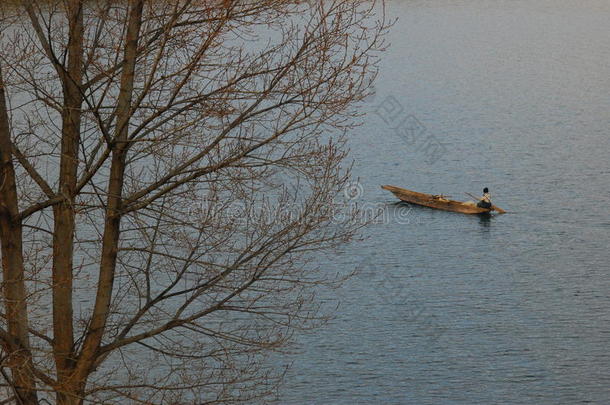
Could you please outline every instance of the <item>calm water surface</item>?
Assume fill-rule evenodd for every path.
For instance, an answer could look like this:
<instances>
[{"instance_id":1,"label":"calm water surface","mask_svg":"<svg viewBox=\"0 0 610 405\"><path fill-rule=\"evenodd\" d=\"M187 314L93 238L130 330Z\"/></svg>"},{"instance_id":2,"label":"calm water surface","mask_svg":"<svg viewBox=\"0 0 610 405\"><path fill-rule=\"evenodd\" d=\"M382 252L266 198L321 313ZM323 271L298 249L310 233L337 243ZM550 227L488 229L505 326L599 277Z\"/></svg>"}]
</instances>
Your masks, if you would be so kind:
<instances>
[{"instance_id":1,"label":"calm water surface","mask_svg":"<svg viewBox=\"0 0 610 405\"><path fill-rule=\"evenodd\" d=\"M514 1L453 0L389 1L387 14L400 18L390 37L392 46L385 56L375 98L366 105L370 112L365 125L352 134L351 147L360 186L355 186L358 204L384 208L383 220L367 229L367 240L357 247L347 247L333 259L320 258L334 270L359 268L359 273L331 298L342 301L336 318L326 328L300 338L302 353L284 360L293 363L279 403L301 404L610 404L610 3L606 1ZM484 185L490 188L496 204L511 212L505 215L482 218L396 204L394 198L378 186L391 184L431 193L442 193L466 200L465 191L479 194ZM423 142L441 142L445 152L434 163Z\"/></svg>"}]
</instances>

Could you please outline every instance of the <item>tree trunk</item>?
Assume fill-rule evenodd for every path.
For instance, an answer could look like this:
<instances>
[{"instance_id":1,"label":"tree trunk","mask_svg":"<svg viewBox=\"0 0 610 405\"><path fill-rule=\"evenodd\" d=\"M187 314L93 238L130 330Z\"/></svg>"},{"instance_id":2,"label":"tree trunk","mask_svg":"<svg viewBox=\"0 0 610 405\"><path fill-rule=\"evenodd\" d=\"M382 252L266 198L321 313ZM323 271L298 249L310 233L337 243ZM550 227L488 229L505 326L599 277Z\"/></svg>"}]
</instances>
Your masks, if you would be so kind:
<instances>
[{"instance_id":1,"label":"tree trunk","mask_svg":"<svg viewBox=\"0 0 610 405\"><path fill-rule=\"evenodd\" d=\"M59 187L58 194L63 197L63 202L54 206L53 259L53 307L54 353L58 382L64 386L70 385L68 381L73 372L75 362L74 355L73 308L72 304L74 239L75 221L74 198L76 186L78 166L78 147L80 138L82 94L81 96L83 45L83 18L81 0L71 0L68 5L69 38L68 43L68 67L62 78L64 97L64 108L62 114L62 131ZM56 399L59 404L71 405L74 401L59 392Z\"/></svg>"},{"instance_id":2,"label":"tree trunk","mask_svg":"<svg viewBox=\"0 0 610 405\"><path fill-rule=\"evenodd\" d=\"M22 405L33 405L38 403L29 342L29 324L27 310L23 255L22 250L22 225L19 219L17 192L16 188L14 167L12 161L12 151L9 122L2 71L0 66L0 235L2 254L3 288L3 295L8 327L8 332L15 344L10 347L4 342L4 349L10 354L9 364L16 393Z\"/></svg>"},{"instance_id":3,"label":"tree trunk","mask_svg":"<svg viewBox=\"0 0 610 405\"><path fill-rule=\"evenodd\" d=\"M125 65L122 73L120 91L117 108L116 130L112 147L112 160L108 185L108 197L102 245L102 250L98 286L93 314L83 346L75 374L75 380L85 380L91 371L98 355L110 309L118 249L122 206L122 198L128 140L128 131L134 83L135 67L140 27L142 22L143 0L134 0L130 5L130 10L124 57Z\"/></svg>"}]
</instances>

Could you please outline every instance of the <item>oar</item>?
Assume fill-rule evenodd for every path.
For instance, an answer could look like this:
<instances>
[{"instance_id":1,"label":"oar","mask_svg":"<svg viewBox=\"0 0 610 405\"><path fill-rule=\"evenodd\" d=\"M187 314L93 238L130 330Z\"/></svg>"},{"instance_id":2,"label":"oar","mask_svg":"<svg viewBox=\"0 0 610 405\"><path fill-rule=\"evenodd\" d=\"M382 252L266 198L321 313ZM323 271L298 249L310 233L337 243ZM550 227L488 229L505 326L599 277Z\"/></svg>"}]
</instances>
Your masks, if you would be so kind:
<instances>
[{"instance_id":1,"label":"oar","mask_svg":"<svg viewBox=\"0 0 610 405\"><path fill-rule=\"evenodd\" d=\"M494 205L492 205L491 209L494 210L500 214L502 214L506 213L506 211ZM472 198L473 198L478 201L480 199L471 194L466 192L465 194L466 194Z\"/></svg>"},{"instance_id":2,"label":"oar","mask_svg":"<svg viewBox=\"0 0 610 405\"><path fill-rule=\"evenodd\" d=\"M480 200L479 198L467 192L465 194L469 196L477 201Z\"/></svg>"}]
</instances>

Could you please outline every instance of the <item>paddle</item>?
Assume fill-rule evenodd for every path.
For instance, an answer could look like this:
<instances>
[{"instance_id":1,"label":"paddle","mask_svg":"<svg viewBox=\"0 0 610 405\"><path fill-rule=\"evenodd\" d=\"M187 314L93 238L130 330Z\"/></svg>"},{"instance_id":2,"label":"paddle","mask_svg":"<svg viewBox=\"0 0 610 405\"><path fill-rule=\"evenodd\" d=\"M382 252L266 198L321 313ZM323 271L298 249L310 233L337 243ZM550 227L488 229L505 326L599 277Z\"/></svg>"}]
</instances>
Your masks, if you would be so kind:
<instances>
[{"instance_id":1,"label":"paddle","mask_svg":"<svg viewBox=\"0 0 610 405\"><path fill-rule=\"evenodd\" d=\"M491 209L494 210L500 214L502 214L506 213L506 211L494 205L493 204ZM466 192L465 194L466 194L472 198L473 198L477 201L481 200L480 199L471 194Z\"/></svg>"}]
</instances>

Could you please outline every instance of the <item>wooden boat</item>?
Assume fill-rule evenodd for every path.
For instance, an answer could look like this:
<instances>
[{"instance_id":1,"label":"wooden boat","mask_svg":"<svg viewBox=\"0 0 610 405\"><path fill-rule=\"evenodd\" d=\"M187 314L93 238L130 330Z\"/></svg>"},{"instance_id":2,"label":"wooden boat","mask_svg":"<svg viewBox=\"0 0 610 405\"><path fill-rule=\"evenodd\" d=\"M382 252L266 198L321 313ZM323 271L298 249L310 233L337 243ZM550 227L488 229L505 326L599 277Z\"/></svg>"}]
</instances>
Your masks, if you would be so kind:
<instances>
[{"instance_id":1,"label":"wooden boat","mask_svg":"<svg viewBox=\"0 0 610 405\"><path fill-rule=\"evenodd\" d=\"M462 213L467 214L479 214L490 213L491 211L495 211L499 213L504 213L505 211L493 205L490 209L482 208L479 207L474 204L470 204L458 201L450 200L441 195L434 195L421 193L398 187L389 185L383 185L382 188L391 192L402 201L442 210Z\"/></svg>"}]
</instances>

